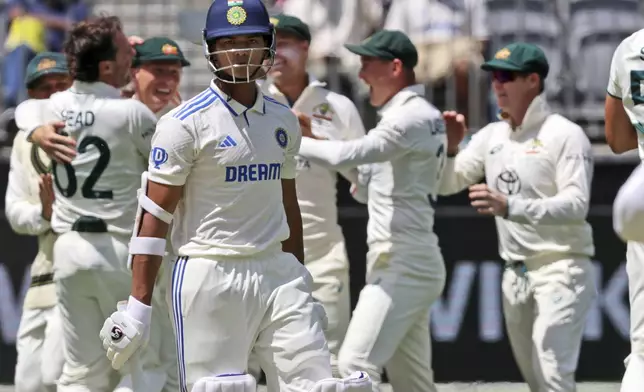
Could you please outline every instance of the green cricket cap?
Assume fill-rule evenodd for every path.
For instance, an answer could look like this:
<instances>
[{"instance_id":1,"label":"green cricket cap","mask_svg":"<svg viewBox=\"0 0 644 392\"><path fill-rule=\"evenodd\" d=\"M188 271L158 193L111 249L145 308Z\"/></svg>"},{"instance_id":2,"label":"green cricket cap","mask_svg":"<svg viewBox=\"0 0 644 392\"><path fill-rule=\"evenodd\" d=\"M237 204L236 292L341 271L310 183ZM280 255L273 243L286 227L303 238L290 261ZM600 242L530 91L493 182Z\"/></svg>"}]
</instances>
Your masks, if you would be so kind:
<instances>
[{"instance_id":1,"label":"green cricket cap","mask_svg":"<svg viewBox=\"0 0 644 392\"><path fill-rule=\"evenodd\" d=\"M549 71L549 64L543 50L536 45L522 42L516 42L508 45L496 52L493 59L487 61L480 67L486 71L503 70L524 73L538 73L542 78L546 77Z\"/></svg>"},{"instance_id":2,"label":"green cricket cap","mask_svg":"<svg viewBox=\"0 0 644 392\"><path fill-rule=\"evenodd\" d=\"M276 31L290 34L296 37L305 41L310 42L311 40L311 35L310 30L308 25L298 18L294 16L283 14L279 14L270 18L270 21L273 25Z\"/></svg>"},{"instance_id":3,"label":"green cricket cap","mask_svg":"<svg viewBox=\"0 0 644 392\"><path fill-rule=\"evenodd\" d=\"M399 59L406 68L414 68L418 62L418 53L416 48L407 35L400 31L394 30L381 30L366 39L360 44L345 44L346 48L353 53L363 56L374 57L387 60Z\"/></svg>"},{"instance_id":4,"label":"green cricket cap","mask_svg":"<svg viewBox=\"0 0 644 392\"><path fill-rule=\"evenodd\" d=\"M28 88L38 79L45 75L56 74L62 74L64 75L69 74L66 58L62 53L46 52L41 52L34 57L28 64L26 69L25 84Z\"/></svg>"},{"instance_id":5,"label":"green cricket cap","mask_svg":"<svg viewBox=\"0 0 644 392\"><path fill-rule=\"evenodd\" d=\"M185 57L178 44L174 41L166 37L154 37L146 39L142 44L135 45L134 48L136 52L134 57L132 66L137 67L144 63L155 61L179 61L182 66L190 66L190 62Z\"/></svg>"}]
</instances>

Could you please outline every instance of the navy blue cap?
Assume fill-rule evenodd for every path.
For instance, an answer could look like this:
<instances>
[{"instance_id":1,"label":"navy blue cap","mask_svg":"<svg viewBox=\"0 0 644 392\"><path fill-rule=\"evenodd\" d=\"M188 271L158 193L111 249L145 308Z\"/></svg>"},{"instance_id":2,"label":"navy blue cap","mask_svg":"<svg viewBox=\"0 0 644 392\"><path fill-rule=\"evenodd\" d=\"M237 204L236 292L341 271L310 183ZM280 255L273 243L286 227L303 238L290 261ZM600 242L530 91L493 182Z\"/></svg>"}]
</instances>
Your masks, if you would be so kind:
<instances>
[{"instance_id":1,"label":"navy blue cap","mask_svg":"<svg viewBox=\"0 0 644 392\"><path fill-rule=\"evenodd\" d=\"M223 37L258 34L263 35L273 35L273 27L269 19L269 15L265 6L261 0L214 0L209 9L206 18L206 23L203 33L203 38L207 41Z\"/></svg>"}]
</instances>

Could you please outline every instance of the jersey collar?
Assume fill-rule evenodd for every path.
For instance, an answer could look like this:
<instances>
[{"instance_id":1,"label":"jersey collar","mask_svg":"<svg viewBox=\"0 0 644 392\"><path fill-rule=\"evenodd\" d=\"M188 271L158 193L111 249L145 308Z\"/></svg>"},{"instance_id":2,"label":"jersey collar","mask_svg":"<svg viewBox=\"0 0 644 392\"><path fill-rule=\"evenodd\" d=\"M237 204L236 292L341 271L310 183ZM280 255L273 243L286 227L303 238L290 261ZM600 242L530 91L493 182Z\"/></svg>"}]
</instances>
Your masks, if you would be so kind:
<instances>
[{"instance_id":1,"label":"jersey collar","mask_svg":"<svg viewBox=\"0 0 644 392\"><path fill-rule=\"evenodd\" d=\"M418 96L424 97L425 93L425 89L424 85L420 84L415 84L404 88L397 93L386 103L378 110L378 114L382 116L388 111L392 110L398 107L403 105L406 101L413 97Z\"/></svg>"},{"instance_id":2,"label":"jersey collar","mask_svg":"<svg viewBox=\"0 0 644 392\"><path fill-rule=\"evenodd\" d=\"M262 86L268 94L269 94L290 107L294 106L300 98L294 102L292 106L286 97L278 88L270 78L262 82ZM305 92L307 89L319 87L325 88L327 84L324 82L317 80L312 74L308 74L309 83L308 85L301 94L300 97L305 96Z\"/></svg>"},{"instance_id":3,"label":"jersey collar","mask_svg":"<svg viewBox=\"0 0 644 392\"><path fill-rule=\"evenodd\" d=\"M70 89L72 92L80 94L93 94L99 96L110 98L121 98L121 90L102 82L90 82L74 81Z\"/></svg>"},{"instance_id":4,"label":"jersey collar","mask_svg":"<svg viewBox=\"0 0 644 392\"><path fill-rule=\"evenodd\" d=\"M252 107L247 107L240 103L236 101L226 94L212 81L210 85L211 90L223 103L226 107L234 116L238 116L244 114L246 111L251 110L263 115L265 112L265 103L264 96L261 90L258 85L257 92L257 96L255 102Z\"/></svg>"},{"instance_id":5,"label":"jersey collar","mask_svg":"<svg viewBox=\"0 0 644 392\"><path fill-rule=\"evenodd\" d=\"M545 120L551 112L549 107L546 101L543 97L543 95L538 95L540 96L535 97L528 107L528 108L524 117L522 124L513 130L518 133L523 131L532 129L541 125Z\"/></svg>"}]
</instances>

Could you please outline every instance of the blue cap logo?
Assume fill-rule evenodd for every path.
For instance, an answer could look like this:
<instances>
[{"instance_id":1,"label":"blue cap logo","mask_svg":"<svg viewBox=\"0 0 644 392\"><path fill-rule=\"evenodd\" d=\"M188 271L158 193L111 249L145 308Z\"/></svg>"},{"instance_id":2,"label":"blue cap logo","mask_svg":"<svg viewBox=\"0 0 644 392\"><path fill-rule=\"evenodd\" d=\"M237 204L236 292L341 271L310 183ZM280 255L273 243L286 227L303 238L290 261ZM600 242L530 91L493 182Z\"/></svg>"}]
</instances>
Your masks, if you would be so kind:
<instances>
[{"instance_id":1,"label":"blue cap logo","mask_svg":"<svg viewBox=\"0 0 644 392\"><path fill-rule=\"evenodd\" d=\"M168 155L165 149L158 147L154 147L152 150L150 155L155 169L159 169L161 165L168 161Z\"/></svg>"}]
</instances>

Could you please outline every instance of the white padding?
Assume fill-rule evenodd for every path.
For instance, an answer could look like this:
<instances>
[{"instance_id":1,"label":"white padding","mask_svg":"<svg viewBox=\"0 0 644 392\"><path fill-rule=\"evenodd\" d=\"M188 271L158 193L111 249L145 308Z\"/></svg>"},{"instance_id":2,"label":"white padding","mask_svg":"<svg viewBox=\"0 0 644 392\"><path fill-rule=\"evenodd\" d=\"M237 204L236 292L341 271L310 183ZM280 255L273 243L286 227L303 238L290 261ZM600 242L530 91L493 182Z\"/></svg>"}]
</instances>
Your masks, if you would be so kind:
<instances>
[{"instance_id":1,"label":"white padding","mask_svg":"<svg viewBox=\"0 0 644 392\"><path fill-rule=\"evenodd\" d=\"M213 377L204 377L196 381L191 390L191 392L256 392L257 388L256 381L254 377L248 374L235 374L231 375L225 375Z\"/></svg>"},{"instance_id":2,"label":"white padding","mask_svg":"<svg viewBox=\"0 0 644 392\"><path fill-rule=\"evenodd\" d=\"M164 256L166 251L166 240L161 238L149 237L136 237L131 239L129 246L129 255L151 255Z\"/></svg>"},{"instance_id":3,"label":"white padding","mask_svg":"<svg viewBox=\"0 0 644 392\"><path fill-rule=\"evenodd\" d=\"M369 376L364 372L358 371L343 379L330 378L318 381L309 392L372 392L372 383Z\"/></svg>"},{"instance_id":4,"label":"white padding","mask_svg":"<svg viewBox=\"0 0 644 392\"><path fill-rule=\"evenodd\" d=\"M166 223L170 224L173 218L173 214L166 211L149 198L145 193L141 192L138 199L140 206L146 211L157 218Z\"/></svg>"}]
</instances>

